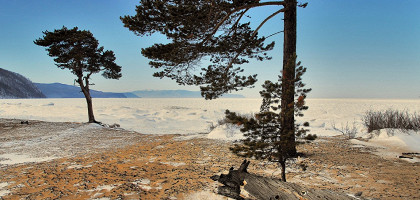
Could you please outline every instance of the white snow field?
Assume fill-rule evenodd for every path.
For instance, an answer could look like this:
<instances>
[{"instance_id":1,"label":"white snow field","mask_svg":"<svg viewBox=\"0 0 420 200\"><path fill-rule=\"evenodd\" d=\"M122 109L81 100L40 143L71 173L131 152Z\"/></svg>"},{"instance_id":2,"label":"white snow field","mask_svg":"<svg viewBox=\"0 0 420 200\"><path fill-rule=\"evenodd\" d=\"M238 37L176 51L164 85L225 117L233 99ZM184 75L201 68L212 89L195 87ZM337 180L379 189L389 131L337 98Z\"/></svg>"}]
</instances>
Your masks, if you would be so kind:
<instances>
[{"instance_id":1,"label":"white snow field","mask_svg":"<svg viewBox=\"0 0 420 200\"><path fill-rule=\"evenodd\" d=\"M238 127L232 126L219 126L210 132L210 125L216 126L218 121L223 118L226 109L244 114L250 114L258 112L262 99L220 99L208 101L203 99L189 98L183 99L175 98L171 99L163 98L157 99L141 98L139 99L94 99L93 104L96 120L109 124L119 123L122 128L146 134L186 134L208 133L208 138L217 139L234 140L242 137ZM415 113L420 113L420 99L408 100L361 99L310 99L306 101L310 110L304 111L304 118L297 118L297 122L310 121L310 133L320 136L334 136L353 131L358 136L370 139L368 143L381 146L391 146L395 149L406 152L420 152L420 132L407 132L395 130L382 130L372 134L367 134L367 129L363 126L362 117L367 110L382 111L390 108ZM49 121L58 122L86 122L88 118L85 99L0 99L0 118L5 118Z\"/></svg>"}]
</instances>

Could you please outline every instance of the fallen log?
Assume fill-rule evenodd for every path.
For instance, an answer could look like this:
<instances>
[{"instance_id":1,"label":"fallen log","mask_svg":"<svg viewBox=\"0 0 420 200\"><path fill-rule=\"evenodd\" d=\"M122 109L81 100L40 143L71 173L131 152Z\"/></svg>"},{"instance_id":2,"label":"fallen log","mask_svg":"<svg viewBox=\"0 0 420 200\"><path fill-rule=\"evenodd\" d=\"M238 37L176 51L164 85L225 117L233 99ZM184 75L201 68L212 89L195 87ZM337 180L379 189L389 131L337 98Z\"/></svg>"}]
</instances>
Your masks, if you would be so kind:
<instances>
[{"instance_id":1,"label":"fallen log","mask_svg":"<svg viewBox=\"0 0 420 200\"><path fill-rule=\"evenodd\" d=\"M413 157L401 155L401 156L398 157L401 158L413 159Z\"/></svg>"},{"instance_id":2,"label":"fallen log","mask_svg":"<svg viewBox=\"0 0 420 200\"><path fill-rule=\"evenodd\" d=\"M348 195L327 190L313 189L308 188L292 183L284 182L279 179L268 178L249 173L246 171L251 161L244 160L238 170L235 170L231 167L228 174L215 175L210 178L223 184L223 186L218 186L218 193L225 196L236 199L243 199L247 198L242 195L240 190L244 190L252 197L248 197L250 199L273 200L280 199L294 200L292 199L301 200L305 199L308 200L351 200L356 199Z\"/></svg>"}]
</instances>

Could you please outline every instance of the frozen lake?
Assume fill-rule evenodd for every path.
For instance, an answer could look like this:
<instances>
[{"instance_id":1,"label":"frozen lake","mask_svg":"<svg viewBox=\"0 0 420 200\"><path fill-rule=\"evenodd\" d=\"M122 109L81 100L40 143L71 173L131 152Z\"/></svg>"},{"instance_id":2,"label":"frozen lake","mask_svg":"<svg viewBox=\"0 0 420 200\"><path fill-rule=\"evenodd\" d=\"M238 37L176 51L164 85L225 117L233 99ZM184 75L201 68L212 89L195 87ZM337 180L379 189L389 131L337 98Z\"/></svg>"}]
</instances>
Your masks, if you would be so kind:
<instances>
[{"instance_id":1,"label":"frozen lake","mask_svg":"<svg viewBox=\"0 0 420 200\"><path fill-rule=\"evenodd\" d=\"M139 98L141 99L94 99L93 103L96 120L109 124L119 123L122 128L148 134L179 134L208 133L210 124L216 124L218 120L223 118L226 109L242 113L249 113L258 112L261 103L261 99L220 99L209 101L191 98L183 99L176 98L170 99L163 98L159 99ZM300 121L310 121L311 134L324 135L335 135L339 133L331 127L340 128L347 125L356 126L359 132L366 131L362 124L362 116L368 110L384 110L391 108L420 113L420 99L412 100L391 100L369 99L310 99L306 102L310 109L304 113L305 117L296 119ZM87 122L87 111L85 99L0 99L0 118L12 118L33 120L56 121Z\"/></svg>"}]
</instances>

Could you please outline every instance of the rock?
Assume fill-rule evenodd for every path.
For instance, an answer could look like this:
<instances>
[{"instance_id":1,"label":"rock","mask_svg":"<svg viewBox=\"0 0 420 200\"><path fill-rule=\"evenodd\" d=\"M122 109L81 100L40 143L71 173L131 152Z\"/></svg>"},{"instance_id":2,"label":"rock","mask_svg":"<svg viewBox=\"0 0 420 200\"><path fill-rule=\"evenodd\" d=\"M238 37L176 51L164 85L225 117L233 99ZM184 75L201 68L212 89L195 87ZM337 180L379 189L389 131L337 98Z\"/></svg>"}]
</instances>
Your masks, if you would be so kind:
<instances>
[{"instance_id":1,"label":"rock","mask_svg":"<svg viewBox=\"0 0 420 200\"><path fill-rule=\"evenodd\" d=\"M362 195L363 192L362 191L358 192L354 195L357 197L363 196Z\"/></svg>"},{"instance_id":2,"label":"rock","mask_svg":"<svg viewBox=\"0 0 420 200\"><path fill-rule=\"evenodd\" d=\"M121 126L119 124L115 123L111 125L109 125L109 128L118 128Z\"/></svg>"}]
</instances>

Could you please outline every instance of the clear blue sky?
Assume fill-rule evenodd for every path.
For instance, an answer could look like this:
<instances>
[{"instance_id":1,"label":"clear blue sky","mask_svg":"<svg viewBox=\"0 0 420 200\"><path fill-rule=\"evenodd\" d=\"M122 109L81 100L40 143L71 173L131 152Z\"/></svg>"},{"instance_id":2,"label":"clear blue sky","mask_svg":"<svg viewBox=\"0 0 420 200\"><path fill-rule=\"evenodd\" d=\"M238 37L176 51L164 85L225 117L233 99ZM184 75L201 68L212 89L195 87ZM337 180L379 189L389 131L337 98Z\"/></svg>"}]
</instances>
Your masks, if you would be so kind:
<instances>
[{"instance_id":1,"label":"clear blue sky","mask_svg":"<svg viewBox=\"0 0 420 200\"><path fill-rule=\"evenodd\" d=\"M309 98L420 98L420 0L308 0L309 4L307 8L298 10L298 43L297 50L298 58L308 70L303 79L313 90ZM160 36L140 38L125 28L118 17L125 15L133 15L137 0L0 0L0 67L23 75L35 82L46 83L60 82L73 85L74 76L69 71L58 69L43 47L36 46L33 41L42 36L42 31L58 29L64 25L70 28L77 26L81 29L90 30L104 47L115 52L118 64L122 66L123 77L119 80L107 80L98 75L93 77L94 89L105 91L121 92L145 89L179 89L198 90L198 88L181 86L170 80L151 77L154 71L148 65L148 60L140 54L140 49L166 40ZM258 97L259 86L267 79L276 80L281 69L282 51L282 33L270 38L276 41L276 49L269 53L274 57L271 61L252 62L244 67L247 74L259 73L259 81L254 89L246 89L238 93L251 97ZM268 35L282 30L281 14L264 26L260 34ZM251 12L256 26L268 15L275 11L277 7L266 7Z\"/></svg>"}]
</instances>

